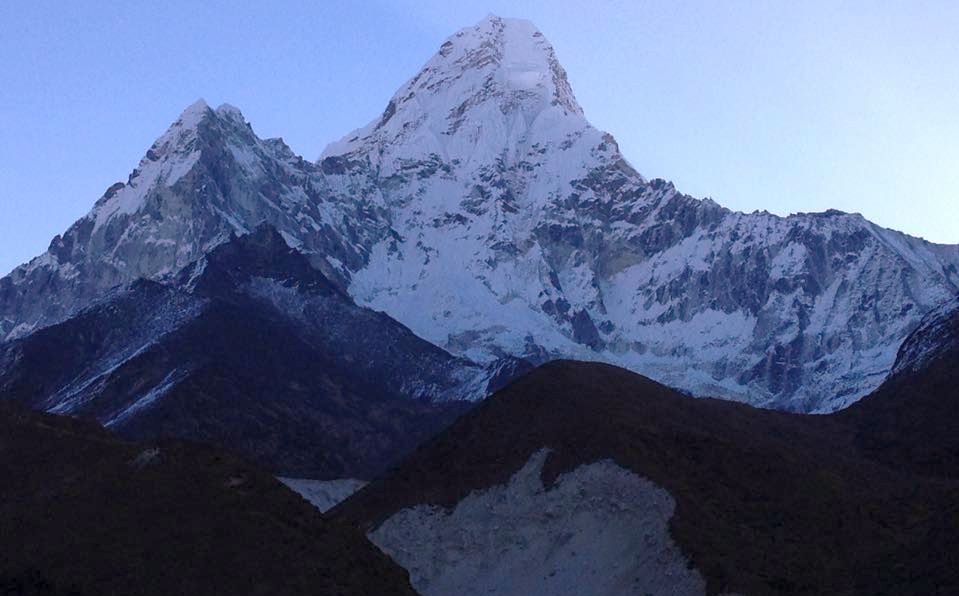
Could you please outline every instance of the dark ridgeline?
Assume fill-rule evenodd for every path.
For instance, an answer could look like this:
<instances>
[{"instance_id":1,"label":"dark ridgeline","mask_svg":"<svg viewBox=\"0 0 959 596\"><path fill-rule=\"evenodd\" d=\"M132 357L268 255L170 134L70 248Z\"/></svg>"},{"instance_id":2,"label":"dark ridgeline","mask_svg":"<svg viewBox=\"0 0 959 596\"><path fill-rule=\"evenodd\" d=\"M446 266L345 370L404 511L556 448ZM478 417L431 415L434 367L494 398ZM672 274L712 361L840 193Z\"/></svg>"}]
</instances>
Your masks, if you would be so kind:
<instances>
[{"instance_id":1,"label":"dark ridgeline","mask_svg":"<svg viewBox=\"0 0 959 596\"><path fill-rule=\"evenodd\" d=\"M33 412L17 404L0 403L0 566L0 593L35 596L99 596L107 594L168 596L172 594L327 595L414 594L405 572L357 532L333 523L267 473L212 448L184 442L128 443L90 422Z\"/></svg>"}]
</instances>

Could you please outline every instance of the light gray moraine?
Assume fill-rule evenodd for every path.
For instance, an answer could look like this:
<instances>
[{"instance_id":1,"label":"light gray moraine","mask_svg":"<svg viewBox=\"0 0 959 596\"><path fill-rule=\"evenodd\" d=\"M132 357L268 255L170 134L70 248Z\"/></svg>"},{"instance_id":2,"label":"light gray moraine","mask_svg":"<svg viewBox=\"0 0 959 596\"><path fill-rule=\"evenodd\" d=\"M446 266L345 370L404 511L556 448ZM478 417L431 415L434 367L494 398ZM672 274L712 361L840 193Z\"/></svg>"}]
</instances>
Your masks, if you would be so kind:
<instances>
[{"instance_id":1,"label":"light gray moraine","mask_svg":"<svg viewBox=\"0 0 959 596\"><path fill-rule=\"evenodd\" d=\"M361 488L366 484L364 481L355 479L318 480L295 478L277 477L281 482L299 494L322 512L326 512Z\"/></svg>"},{"instance_id":2,"label":"light gray moraine","mask_svg":"<svg viewBox=\"0 0 959 596\"><path fill-rule=\"evenodd\" d=\"M669 534L668 523L676 503L666 490L608 460L581 466L559 477L549 490L543 486L540 475L549 451L543 449L533 455L507 484L472 492L451 510L423 505L399 511L371 533L370 539L409 571L414 588L424 596L471 595L557 596L562 595L701 595L706 592L703 577L692 568Z\"/></svg>"}]
</instances>

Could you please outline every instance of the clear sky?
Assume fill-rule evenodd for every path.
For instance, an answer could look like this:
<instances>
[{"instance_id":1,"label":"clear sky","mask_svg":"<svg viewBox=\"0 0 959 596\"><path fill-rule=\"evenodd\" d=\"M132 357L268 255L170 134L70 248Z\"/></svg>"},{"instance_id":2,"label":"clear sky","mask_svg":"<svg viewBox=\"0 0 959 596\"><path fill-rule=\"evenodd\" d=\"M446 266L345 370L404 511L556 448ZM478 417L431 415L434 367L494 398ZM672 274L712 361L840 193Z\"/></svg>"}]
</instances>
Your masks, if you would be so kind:
<instances>
[{"instance_id":1,"label":"clear sky","mask_svg":"<svg viewBox=\"0 0 959 596\"><path fill-rule=\"evenodd\" d=\"M261 137L282 136L296 152L315 160L326 144L379 115L393 92L425 63L445 37L491 13L533 20L553 44L587 116L597 126L614 134L626 156L643 175L670 179L683 191L743 211L763 209L780 214L833 208L862 213L878 223L938 242L959 243L959 2L722 1L499 1L401 0L243 3L189 0L66 2L0 2L0 275L45 249L50 239L88 211L110 183L124 179L152 143L186 106L202 96L213 106L226 101L240 108Z\"/></svg>"}]
</instances>

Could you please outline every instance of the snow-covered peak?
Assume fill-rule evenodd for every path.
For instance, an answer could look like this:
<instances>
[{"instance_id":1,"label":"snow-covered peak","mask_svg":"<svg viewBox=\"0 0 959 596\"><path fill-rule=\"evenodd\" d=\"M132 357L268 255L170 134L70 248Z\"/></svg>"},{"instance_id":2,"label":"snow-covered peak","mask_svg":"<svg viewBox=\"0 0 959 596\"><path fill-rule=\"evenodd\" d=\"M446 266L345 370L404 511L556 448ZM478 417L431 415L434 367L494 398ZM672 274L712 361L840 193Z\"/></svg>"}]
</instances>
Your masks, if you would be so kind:
<instances>
[{"instance_id":1,"label":"snow-covered peak","mask_svg":"<svg viewBox=\"0 0 959 596\"><path fill-rule=\"evenodd\" d=\"M179 116L153 144L130 175L126 183L117 183L109 188L90 214L96 223L94 229L98 229L113 217L123 214L133 214L143 207L149 195L159 188L172 188L198 164L204 151L216 146L225 144L243 151L256 143L256 139L239 109L229 104L224 104L213 110L202 98L183 110Z\"/></svg>"},{"instance_id":2,"label":"snow-covered peak","mask_svg":"<svg viewBox=\"0 0 959 596\"><path fill-rule=\"evenodd\" d=\"M162 280L174 276L183 268L235 234L245 233L266 222L280 230L288 242L308 254L321 253L331 259L320 266L355 266L363 259L359 239L383 233L386 227L377 220L378 214L347 185L332 189L315 166L295 155L280 139L260 140L237 108L224 104L214 110L203 99L188 106L150 147L126 181L111 185L88 213L51 241L48 251L0 279L0 341L23 335L31 330L63 320L102 294L139 278ZM331 226L337 221L356 222L347 236Z\"/></svg>"},{"instance_id":3,"label":"snow-covered peak","mask_svg":"<svg viewBox=\"0 0 959 596\"><path fill-rule=\"evenodd\" d=\"M211 110L204 98L200 98L185 108L171 128L175 127L190 128L195 127L207 114Z\"/></svg>"},{"instance_id":4,"label":"snow-covered peak","mask_svg":"<svg viewBox=\"0 0 959 596\"><path fill-rule=\"evenodd\" d=\"M486 66L493 66L491 74L506 91L519 94L533 94L538 99L559 105L574 113L582 114L582 110L576 101L570 88L564 71L557 61L553 48L543 35L530 21L519 19L508 19L490 15L473 27L464 28L446 40L431 65L453 74L460 70L465 74L472 70L487 72Z\"/></svg>"},{"instance_id":5,"label":"snow-covered peak","mask_svg":"<svg viewBox=\"0 0 959 596\"><path fill-rule=\"evenodd\" d=\"M420 160L434 156L445 162L467 162L486 163L504 156L509 159L534 142L564 137L588 126L551 45L537 28L529 21L489 16L474 26L463 29L445 40L420 72L397 91L380 117L327 147L322 158L349 154L366 157L386 175L398 169L397 160Z\"/></svg>"}]
</instances>

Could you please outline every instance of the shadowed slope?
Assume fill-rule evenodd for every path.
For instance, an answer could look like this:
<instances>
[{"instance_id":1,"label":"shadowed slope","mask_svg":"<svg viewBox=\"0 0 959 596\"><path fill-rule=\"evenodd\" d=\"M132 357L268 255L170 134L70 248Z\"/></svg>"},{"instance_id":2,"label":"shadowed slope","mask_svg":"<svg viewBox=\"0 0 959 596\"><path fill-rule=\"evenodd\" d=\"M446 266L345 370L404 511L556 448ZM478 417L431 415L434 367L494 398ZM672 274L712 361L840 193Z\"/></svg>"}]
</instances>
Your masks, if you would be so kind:
<instances>
[{"instance_id":1,"label":"shadowed slope","mask_svg":"<svg viewBox=\"0 0 959 596\"><path fill-rule=\"evenodd\" d=\"M404 572L356 532L334 524L268 474L210 448L183 443L137 444L124 442L96 425L74 419L31 412L17 405L0 403L0 572L0 592L17 594L128 595L209 594L413 594Z\"/></svg>"},{"instance_id":2,"label":"shadowed slope","mask_svg":"<svg viewBox=\"0 0 959 596\"><path fill-rule=\"evenodd\" d=\"M90 417L129 438L177 437L219 444L279 473L311 478L372 477L469 407L456 399L482 397L489 387L497 387L526 363L503 360L488 369L455 357L420 338L384 314L360 307L298 252L290 248L275 229L265 226L246 236L232 238L189 267L173 285L141 280L72 318L0 346L0 399L15 399L40 410Z\"/></svg>"}]
</instances>

